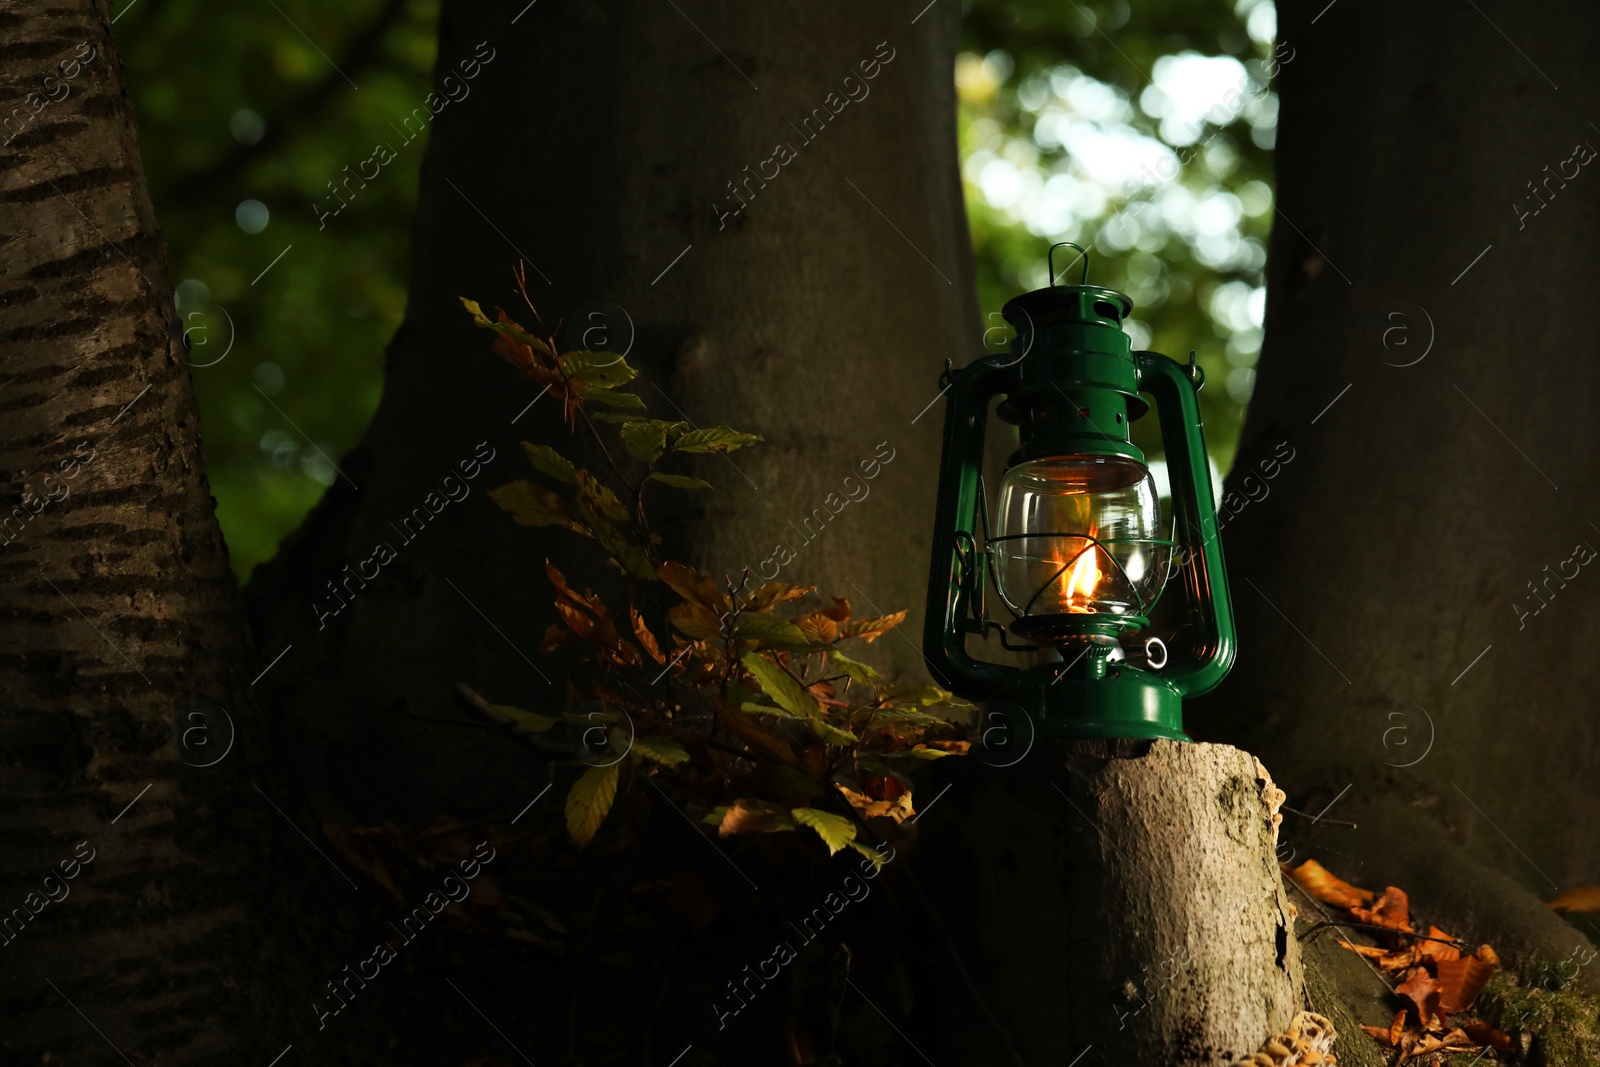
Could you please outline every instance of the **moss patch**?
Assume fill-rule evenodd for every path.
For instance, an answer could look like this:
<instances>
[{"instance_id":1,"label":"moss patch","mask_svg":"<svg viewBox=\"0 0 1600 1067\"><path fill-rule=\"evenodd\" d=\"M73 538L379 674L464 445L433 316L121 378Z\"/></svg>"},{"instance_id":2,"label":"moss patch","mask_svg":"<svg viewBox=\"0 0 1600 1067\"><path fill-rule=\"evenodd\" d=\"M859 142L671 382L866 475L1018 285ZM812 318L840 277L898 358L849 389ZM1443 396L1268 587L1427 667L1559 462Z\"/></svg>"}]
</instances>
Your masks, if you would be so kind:
<instances>
[{"instance_id":1,"label":"moss patch","mask_svg":"<svg viewBox=\"0 0 1600 1067\"><path fill-rule=\"evenodd\" d=\"M1579 991L1575 985L1547 981L1541 984L1535 980L1530 987L1522 986L1507 972L1494 975L1474 1007L1484 1018L1519 1042L1521 1033L1532 1035L1525 1064L1529 1067L1600 1067L1600 1001ZM1544 972L1538 966L1528 968L1528 973L1536 976Z\"/></svg>"}]
</instances>

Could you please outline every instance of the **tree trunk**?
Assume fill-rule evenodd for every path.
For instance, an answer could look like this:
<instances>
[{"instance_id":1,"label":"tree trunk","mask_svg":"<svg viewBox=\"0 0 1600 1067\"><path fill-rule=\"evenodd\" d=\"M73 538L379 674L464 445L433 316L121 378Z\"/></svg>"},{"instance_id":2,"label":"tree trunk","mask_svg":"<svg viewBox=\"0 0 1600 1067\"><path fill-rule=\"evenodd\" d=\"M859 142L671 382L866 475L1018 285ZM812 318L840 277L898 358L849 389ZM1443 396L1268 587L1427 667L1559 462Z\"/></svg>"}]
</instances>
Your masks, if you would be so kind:
<instances>
[{"instance_id":1,"label":"tree trunk","mask_svg":"<svg viewBox=\"0 0 1600 1067\"><path fill-rule=\"evenodd\" d=\"M968 990L950 980L931 990L924 1020L955 1063L1067 1063L1146 1064L1164 1067L1217 1067L1257 1051L1269 1036L1283 1031L1305 1004L1298 947L1275 857L1281 793L1251 755L1225 746L1156 741L1062 743L1008 768L985 767L977 755L952 769L950 802L920 828L927 839L916 866L941 915L949 918L965 967L998 1021L987 1027Z\"/></svg>"},{"instance_id":2,"label":"tree trunk","mask_svg":"<svg viewBox=\"0 0 1600 1067\"><path fill-rule=\"evenodd\" d=\"M385 812L436 813L442 788L456 809L504 801L504 780L521 772L504 746L409 723L395 711L439 716L459 680L501 700L547 704L556 699L533 650L552 615L544 558L565 559L576 543L564 531L517 528L487 498L487 490L526 473L519 440L543 440L574 448L554 405L492 355L456 299L464 294L532 320L511 288L511 267L526 259L530 294L547 321L570 315L586 346L629 351L656 415L760 432L766 444L730 458L709 457L698 471L718 486L665 530L674 547L717 574L771 573L779 543L795 550L785 580L823 580L864 614L919 609L939 445L936 398L944 358L965 358L980 343L954 138L955 7L836 10L727 4L530 5L512 25L505 8L447 1L442 12L437 83L478 57L472 94L438 115L424 161L408 314L390 349L384 400L361 447L340 463L359 490L340 480L301 532L252 583L251 599L265 647L296 646L269 682L294 686L296 705L321 722L343 722L348 749L328 778L383 777ZM465 502L451 504L410 541L396 529L482 441L493 454ZM388 541L400 557L326 620L314 603L334 604L326 583ZM901 668L920 662L914 642L891 637L873 650ZM782 143L796 153L777 173L762 165ZM442 761L473 773L428 781ZM350 707L385 709L356 728ZM867 499L838 508L848 490L866 485ZM875 480L862 481L861 462L884 461ZM579 568L574 580L594 586L606 576ZM610 318L588 317L609 300Z\"/></svg>"},{"instance_id":3,"label":"tree trunk","mask_svg":"<svg viewBox=\"0 0 1600 1067\"><path fill-rule=\"evenodd\" d=\"M246 693L255 664L201 463L197 420L162 247L143 182L132 117L103 4L79 0L46 8L15 2L0 4L0 27L10 113L0 170L0 411L0 512L0 746L8 760L4 774L0 994L7 1062L111 1062L107 1044L140 1063L237 1062L238 1016L255 981L240 963L255 956L232 874L243 844L228 825L228 798L259 734Z\"/></svg>"},{"instance_id":4,"label":"tree trunk","mask_svg":"<svg viewBox=\"0 0 1600 1067\"><path fill-rule=\"evenodd\" d=\"M1281 7L1281 37L1299 50L1281 73L1282 122L1277 149L1279 214L1270 249L1266 350L1241 449L1224 498L1225 538L1241 629L1239 668L1218 695L1186 717L1195 732L1249 747L1273 768L1295 806L1358 823L1358 831L1324 827L1294 843L1357 883L1410 889L1415 907L1458 936L1495 942L1502 953L1546 952L1564 958L1581 936L1537 904L1563 888L1600 880L1600 792L1592 701L1600 670L1589 651L1600 636L1599 586L1583 567L1600 538L1591 501L1600 480L1600 430L1587 414L1600 400L1600 368L1589 354L1600 313L1582 294L1600 274L1590 247L1600 228L1599 178L1587 164L1600 137L1585 108L1600 79L1590 59L1600 22L1594 11L1543 3L1511 14L1473 7L1396 10L1379 34L1357 8ZM1348 78L1355 57L1366 74Z\"/></svg>"}]
</instances>

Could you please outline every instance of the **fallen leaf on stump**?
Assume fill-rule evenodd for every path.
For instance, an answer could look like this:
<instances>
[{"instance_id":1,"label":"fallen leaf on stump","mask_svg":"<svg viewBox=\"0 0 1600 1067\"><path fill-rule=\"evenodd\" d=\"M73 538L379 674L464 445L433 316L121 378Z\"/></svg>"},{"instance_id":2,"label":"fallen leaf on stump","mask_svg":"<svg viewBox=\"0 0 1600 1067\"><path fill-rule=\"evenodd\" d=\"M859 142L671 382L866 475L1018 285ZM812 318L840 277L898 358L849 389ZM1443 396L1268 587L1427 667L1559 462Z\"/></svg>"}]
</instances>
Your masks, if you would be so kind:
<instances>
[{"instance_id":1,"label":"fallen leaf on stump","mask_svg":"<svg viewBox=\"0 0 1600 1067\"><path fill-rule=\"evenodd\" d=\"M1549 902L1547 906L1558 912L1600 912L1600 886L1587 886L1567 891Z\"/></svg>"},{"instance_id":2,"label":"fallen leaf on stump","mask_svg":"<svg viewBox=\"0 0 1600 1067\"><path fill-rule=\"evenodd\" d=\"M1496 969L1494 964L1475 957L1466 957L1457 959L1438 961L1436 968L1439 992L1439 1006L1445 1013L1460 1013L1471 1007Z\"/></svg>"},{"instance_id":3,"label":"fallen leaf on stump","mask_svg":"<svg viewBox=\"0 0 1600 1067\"><path fill-rule=\"evenodd\" d=\"M1422 1026L1428 1027L1436 1017L1443 1022L1440 1000L1440 985L1425 968L1417 967L1410 973L1405 982L1396 988L1396 993L1409 1004Z\"/></svg>"},{"instance_id":4,"label":"fallen leaf on stump","mask_svg":"<svg viewBox=\"0 0 1600 1067\"><path fill-rule=\"evenodd\" d=\"M1511 1037L1483 1020L1473 1019L1464 1021L1459 1025L1476 1044L1493 1047L1500 1052L1513 1052L1514 1045Z\"/></svg>"},{"instance_id":5,"label":"fallen leaf on stump","mask_svg":"<svg viewBox=\"0 0 1600 1067\"><path fill-rule=\"evenodd\" d=\"M1409 902L1406 894L1395 886L1388 886L1373 908L1350 906L1349 909L1354 917L1369 924L1408 933L1412 932L1409 919Z\"/></svg>"},{"instance_id":6,"label":"fallen leaf on stump","mask_svg":"<svg viewBox=\"0 0 1600 1067\"><path fill-rule=\"evenodd\" d=\"M1373 899L1374 893L1353 886L1339 879L1314 860L1308 859L1298 867L1288 871L1289 875L1313 897L1321 902L1347 908L1361 907Z\"/></svg>"}]
</instances>

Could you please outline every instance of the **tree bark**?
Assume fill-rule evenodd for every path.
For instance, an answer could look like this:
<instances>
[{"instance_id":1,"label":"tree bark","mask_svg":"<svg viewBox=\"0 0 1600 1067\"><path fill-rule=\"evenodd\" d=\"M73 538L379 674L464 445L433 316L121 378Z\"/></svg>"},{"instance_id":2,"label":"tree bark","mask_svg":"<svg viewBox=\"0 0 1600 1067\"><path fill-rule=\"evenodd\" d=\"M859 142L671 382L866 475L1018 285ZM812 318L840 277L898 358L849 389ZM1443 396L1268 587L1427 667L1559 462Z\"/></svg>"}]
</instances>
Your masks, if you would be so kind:
<instances>
[{"instance_id":1,"label":"tree bark","mask_svg":"<svg viewBox=\"0 0 1600 1067\"><path fill-rule=\"evenodd\" d=\"M242 846L225 823L245 754L205 765L232 744L246 753L259 738L247 694L250 643L202 468L197 419L161 243L143 181L131 112L104 4L79 0L48 7L0 2L0 50L7 73L5 143L0 149L0 426L0 749L6 753L0 820L8 846L0 856L3 1045L8 1062L106 1062L107 1044L145 1063L237 1062L238 1018L253 980L239 963L255 956L232 874Z\"/></svg>"},{"instance_id":2,"label":"tree bark","mask_svg":"<svg viewBox=\"0 0 1600 1067\"><path fill-rule=\"evenodd\" d=\"M1224 500L1225 539L1241 626L1240 665L1216 696L1186 717L1197 734L1248 746L1274 768L1295 806L1359 823L1359 832L1324 828L1309 852L1361 885L1401 884L1452 933L1475 940L1491 929L1501 953L1568 953L1579 936L1537 903L1600 876L1600 794L1593 712L1600 591L1573 545L1600 546L1591 500L1600 480L1600 432L1587 414L1600 400L1600 368L1589 355L1600 312L1580 294L1600 279L1591 247L1600 225L1593 167L1576 163L1574 145L1600 143L1583 102L1594 98L1598 75L1589 59L1600 25L1596 12L1539 3L1513 21L1473 8L1399 11L1378 35L1357 9L1280 8L1281 36L1297 53L1282 69L1278 220L1270 249L1265 353L1241 448ZM1294 458L1267 479L1268 459L1281 447ZM1506 879L1521 887L1518 907L1506 907ZM1349 79L1353 57L1366 74Z\"/></svg>"},{"instance_id":3,"label":"tree bark","mask_svg":"<svg viewBox=\"0 0 1600 1067\"><path fill-rule=\"evenodd\" d=\"M1131 1063L1177 1067L1226 1065L1257 1050L1270 1035L1283 1031L1306 1003L1297 941L1275 854L1281 793L1253 756L1226 746L1155 741L1068 743L1007 768L984 767L977 755L953 770L950 805L921 828L927 840L917 866L944 916L961 916L955 935L966 967L999 1021L997 1029L981 1025L969 991L950 981L937 990L926 1020L958 1063L996 1062L1013 1045L1007 1062L1043 1062Z\"/></svg>"},{"instance_id":4,"label":"tree bark","mask_svg":"<svg viewBox=\"0 0 1600 1067\"><path fill-rule=\"evenodd\" d=\"M937 411L912 423L935 398L945 357L965 358L980 342L954 140L955 8L868 8L824 12L793 3L756 10L735 4L534 5L523 11L448 1L442 12L437 82L491 51L468 96L433 122L423 169L408 313L390 349L384 400L361 447L340 463L359 490L340 480L301 532L254 581L249 595L265 646L297 649L269 682L295 688L294 702L322 722L344 723L349 756L338 775L385 778L384 811L434 812L441 785L457 808L504 802L504 781L518 772L498 745L409 724L394 711L440 715L461 680L494 699L548 704L561 694L543 678L534 649L551 615L545 557L570 565L574 542L566 532L515 527L487 498L487 490L526 473L518 441L543 440L576 451L555 406L495 358L456 300L464 294L532 320L511 288L511 266L525 258L532 298L548 321L570 314L581 335L599 301L610 301L609 337L590 334L643 369L639 390L660 416L763 433L765 445L699 467L718 487L664 528L674 552L719 574L770 571L780 542L798 554L781 578L824 581L865 615L910 608L916 630L939 446ZM412 541L395 530L482 441L494 452L468 499L445 509ZM326 584L382 541L401 557L324 624L313 602L332 602ZM920 663L915 643L892 637L873 650L896 667ZM442 783L421 771L442 761L475 771ZM796 154L777 174L762 164L782 141ZM574 566L574 582L599 585L606 573ZM354 728L350 707L385 709ZM864 481L859 464L886 458L875 480ZM838 509L848 491L868 496Z\"/></svg>"}]
</instances>

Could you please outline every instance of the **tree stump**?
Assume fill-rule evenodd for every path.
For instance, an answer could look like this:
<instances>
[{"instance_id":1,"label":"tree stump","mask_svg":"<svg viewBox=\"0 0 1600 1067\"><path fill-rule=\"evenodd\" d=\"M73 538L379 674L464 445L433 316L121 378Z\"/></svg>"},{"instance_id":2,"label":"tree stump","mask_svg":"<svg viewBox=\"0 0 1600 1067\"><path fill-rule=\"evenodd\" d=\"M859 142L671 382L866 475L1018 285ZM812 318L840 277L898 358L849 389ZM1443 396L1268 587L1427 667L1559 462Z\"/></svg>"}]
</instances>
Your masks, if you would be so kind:
<instances>
[{"instance_id":1,"label":"tree stump","mask_svg":"<svg viewBox=\"0 0 1600 1067\"><path fill-rule=\"evenodd\" d=\"M984 766L981 758L950 762L951 796L920 828L925 841L916 865L939 919L956 946L965 974L956 978L928 977L932 1002L927 1021L956 1054L950 1062L1167 1067L1224 1067L1258 1051L1269 1036L1282 1032L1306 1004L1300 956L1275 854L1282 794L1253 755L1227 746L1157 741L1092 741L1040 746L1015 767Z\"/></svg>"}]
</instances>

